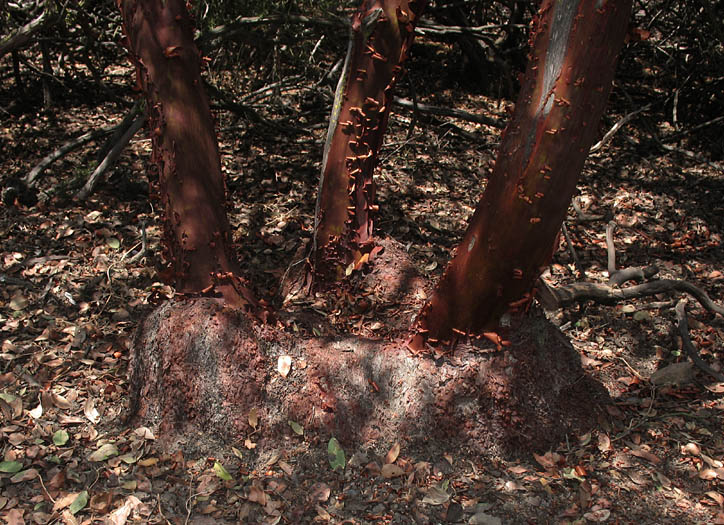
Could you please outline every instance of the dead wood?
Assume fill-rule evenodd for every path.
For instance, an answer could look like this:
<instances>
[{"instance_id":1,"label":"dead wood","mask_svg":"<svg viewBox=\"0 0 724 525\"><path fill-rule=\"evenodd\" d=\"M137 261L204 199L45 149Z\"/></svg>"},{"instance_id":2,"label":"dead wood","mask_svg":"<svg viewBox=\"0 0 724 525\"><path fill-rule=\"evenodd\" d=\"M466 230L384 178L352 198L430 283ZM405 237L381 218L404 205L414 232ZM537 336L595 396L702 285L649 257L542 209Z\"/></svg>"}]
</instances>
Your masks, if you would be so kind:
<instances>
[{"instance_id":1,"label":"dead wood","mask_svg":"<svg viewBox=\"0 0 724 525\"><path fill-rule=\"evenodd\" d=\"M615 253L615 248L613 238L613 233L616 227L615 221L610 221L607 226L606 231L606 243L608 259L607 268L609 275L609 285L619 286L624 283L630 280L634 280L640 282L654 277L659 271L655 265L651 265L646 267L630 267L620 270L616 270Z\"/></svg>"},{"instance_id":2,"label":"dead wood","mask_svg":"<svg viewBox=\"0 0 724 525\"><path fill-rule=\"evenodd\" d=\"M46 156L25 176L24 181L26 185L33 186L38 176L49 166L54 162L87 143L114 132L119 126L110 126L95 130L89 131L79 136L69 140Z\"/></svg>"},{"instance_id":3,"label":"dead wood","mask_svg":"<svg viewBox=\"0 0 724 525\"><path fill-rule=\"evenodd\" d=\"M505 127L505 122L480 114L475 114L461 110L419 103L415 104L414 101L397 97L393 97L393 104L406 109L416 110L421 114L450 117L491 126L501 129Z\"/></svg>"},{"instance_id":4,"label":"dead wood","mask_svg":"<svg viewBox=\"0 0 724 525\"><path fill-rule=\"evenodd\" d=\"M38 16L6 37L0 40L0 59L6 54L24 47L31 39L34 35L56 21L57 17L55 17L50 9L44 9Z\"/></svg>"},{"instance_id":5,"label":"dead wood","mask_svg":"<svg viewBox=\"0 0 724 525\"><path fill-rule=\"evenodd\" d=\"M696 366L703 371L720 382L724 382L724 374L713 369L700 357L690 338L688 328L688 323L686 313L686 307L687 303L686 299L682 299L675 307L676 316L678 321L678 327L682 342L682 346Z\"/></svg>"},{"instance_id":6,"label":"dead wood","mask_svg":"<svg viewBox=\"0 0 724 525\"><path fill-rule=\"evenodd\" d=\"M76 198L80 200L85 200L93 191L97 182L108 169L113 165L132 138L141 128L146 120L146 114L139 116L128 124L124 132L103 159L94 170L81 190L76 194Z\"/></svg>"},{"instance_id":7,"label":"dead wood","mask_svg":"<svg viewBox=\"0 0 724 525\"><path fill-rule=\"evenodd\" d=\"M557 287L550 286L541 279L539 283L539 292L545 296L541 302L548 308L550 304L557 308L561 308L588 301L593 301L601 304L614 305L626 300L651 296L663 293L683 292L692 296L708 311L724 316L724 308L716 303L700 288L686 281L673 279L661 279L625 288L616 288L608 285L586 282L579 282Z\"/></svg>"},{"instance_id":8,"label":"dead wood","mask_svg":"<svg viewBox=\"0 0 724 525\"><path fill-rule=\"evenodd\" d=\"M610 141L617 132L637 115L642 112L647 110L652 107L654 103L650 103L634 111L627 114L616 122L604 135L600 141L599 141L590 148L589 153L594 153L600 150L606 143Z\"/></svg>"}]
</instances>

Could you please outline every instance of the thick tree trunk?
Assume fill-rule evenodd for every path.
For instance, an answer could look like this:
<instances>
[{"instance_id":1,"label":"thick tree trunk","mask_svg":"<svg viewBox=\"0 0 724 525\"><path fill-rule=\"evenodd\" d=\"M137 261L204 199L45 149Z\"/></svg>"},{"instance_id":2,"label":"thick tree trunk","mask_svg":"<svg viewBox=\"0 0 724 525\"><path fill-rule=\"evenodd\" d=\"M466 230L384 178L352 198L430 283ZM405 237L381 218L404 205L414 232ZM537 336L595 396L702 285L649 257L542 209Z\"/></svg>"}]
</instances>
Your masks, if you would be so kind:
<instances>
[{"instance_id":1,"label":"thick tree trunk","mask_svg":"<svg viewBox=\"0 0 724 525\"><path fill-rule=\"evenodd\" d=\"M372 176L388 119L394 85L399 76L414 35L414 26L426 2L422 0L365 0L353 17L348 50L343 71L337 87L324 151L322 171L316 210L313 263L315 272L327 278L340 278L351 263L357 268L369 259L372 248L373 212L375 208L375 186Z\"/></svg>"},{"instance_id":2,"label":"thick tree trunk","mask_svg":"<svg viewBox=\"0 0 724 525\"><path fill-rule=\"evenodd\" d=\"M532 299L532 287L551 255L553 244L564 218L589 149L597 134L599 121L609 93L618 53L622 45L631 9L631 0L546 0L541 7L533 31L533 45L526 74L512 120L505 132L493 173L462 241L429 302L422 310L411 346L420 350L426 343L453 342L461 335L496 329L502 313L525 310Z\"/></svg>"},{"instance_id":3,"label":"thick tree trunk","mask_svg":"<svg viewBox=\"0 0 724 525\"><path fill-rule=\"evenodd\" d=\"M231 233L225 210L225 189L213 121L200 76L201 56L193 41L191 21L182 0L119 0L132 61L135 65L139 84L146 96L153 148L153 163L158 175L160 193L165 213L165 254L171 265L171 278L180 294L195 294L213 291L221 294L227 303L235 305L254 305L252 296L239 280L238 269L232 249Z\"/></svg>"}]
</instances>

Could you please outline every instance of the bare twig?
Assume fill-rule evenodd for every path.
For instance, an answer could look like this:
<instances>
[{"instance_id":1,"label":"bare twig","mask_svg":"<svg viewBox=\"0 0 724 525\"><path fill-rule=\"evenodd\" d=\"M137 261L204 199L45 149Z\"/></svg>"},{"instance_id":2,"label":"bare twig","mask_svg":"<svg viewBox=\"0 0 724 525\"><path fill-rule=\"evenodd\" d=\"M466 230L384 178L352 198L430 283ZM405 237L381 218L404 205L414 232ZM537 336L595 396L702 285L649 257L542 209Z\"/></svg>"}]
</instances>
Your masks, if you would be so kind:
<instances>
[{"instance_id":1,"label":"bare twig","mask_svg":"<svg viewBox=\"0 0 724 525\"><path fill-rule=\"evenodd\" d=\"M76 149L98 138L111 133L118 127L116 126L111 126L91 131L72 139L71 139L45 157L27 174L23 180L29 186L33 186L36 179L44 170L54 162Z\"/></svg>"},{"instance_id":2,"label":"bare twig","mask_svg":"<svg viewBox=\"0 0 724 525\"><path fill-rule=\"evenodd\" d=\"M607 285L592 283L575 283L554 288L546 284L544 288L540 290L548 295L546 303L555 305L560 308L591 300L598 303L612 305L630 299L650 296L662 293L683 292L692 296L708 311L724 316L724 307L716 303L700 288L686 281L671 279L661 279L625 288L616 288Z\"/></svg>"},{"instance_id":3,"label":"bare twig","mask_svg":"<svg viewBox=\"0 0 724 525\"><path fill-rule=\"evenodd\" d=\"M586 277L585 270L576 252L568 232L565 221L563 222L561 228L563 234L566 241L567 246L572 257L576 268L580 275L584 278Z\"/></svg>"},{"instance_id":4,"label":"bare twig","mask_svg":"<svg viewBox=\"0 0 724 525\"><path fill-rule=\"evenodd\" d=\"M651 108L654 103L650 103L628 114L627 114L614 124L610 130L604 134L602 139L591 147L588 153L594 153L598 151L608 142L609 142L618 131L638 114Z\"/></svg>"},{"instance_id":5,"label":"bare twig","mask_svg":"<svg viewBox=\"0 0 724 525\"><path fill-rule=\"evenodd\" d=\"M16 50L26 45L34 34L38 32L56 20L50 9L45 9L41 14L6 37L0 40L0 58L11 51Z\"/></svg>"},{"instance_id":6,"label":"bare twig","mask_svg":"<svg viewBox=\"0 0 724 525\"><path fill-rule=\"evenodd\" d=\"M408 109L417 110L419 113L438 116L445 116L468 121L487 125L498 128L505 128L505 122L480 114L475 114L457 109L435 106L419 103L415 104L412 100L395 97L393 99L394 105Z\"/></svg>"},{"instance_id":7,"label":"bare twig","mask_svg":"<svg viewBox=\"0 0 724 525\"><path fill-rule=\"evenodd\" d=\"M701 358L692 343L689 334L686 312L687 299L682 299L675 307L676 316L678 321L678 327L680 335L682 339L682 346L693 362L698 368L714 378L719 382L724 382L724 374L713 369Z\"/></svg>"},{"instance_id":8,"label":"bare twig","mask_svg":"<svg viewBox=\"0 0 724 525\"><path fill-rule=\"evenodd\" d=\"M634 280L639 282L647 280L656 275L659 271L655 265L651 265L646 267L631 267L620 270L616 270L615 252L615 248L613 240L613 233L616 227L615 221L610 221L607 226L606 231L606 243L608 259L607 268L609 275L609 285L619 286L624 283L630 280Z\"/></svg>"},{"instance_id":9,"label":"bare twig","mask_svg":"<svg viewBox=\"0 0 724 525\"><path fill-rule=\"evenodd\" d=\"M104 174L106 170L114 164L133 136L143 125L146 119L146 115L141 115L134 120L118 141L111 149L95 169L81 190L76 194L76 198L80 200L85 200L92 192L99 178Z\"/></svg>"}]
</instances>

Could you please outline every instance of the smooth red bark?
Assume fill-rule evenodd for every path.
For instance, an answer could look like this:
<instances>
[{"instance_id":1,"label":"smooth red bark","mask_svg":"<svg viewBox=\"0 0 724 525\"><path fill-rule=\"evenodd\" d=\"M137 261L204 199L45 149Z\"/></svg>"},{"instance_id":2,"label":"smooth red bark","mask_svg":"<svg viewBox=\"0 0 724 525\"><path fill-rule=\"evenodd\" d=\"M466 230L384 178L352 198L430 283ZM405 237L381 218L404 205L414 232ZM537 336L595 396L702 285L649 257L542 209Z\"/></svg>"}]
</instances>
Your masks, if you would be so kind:
<instances>
[{"instance_id":1,"label":"smooth red bark","mask_svg":"<svg viewBox=\"0 0 724 525\"><path fill-rule=\"evenodd\" d=\"M372 248L373 214L375 208L375 184L372 177L388 119L393 88L399 76L414 36L414 26L427 1L421 0L364 0L352 19L350 41L344 69L337 88L325 149L316 213L314 267L317 274L340 277L351 262L357 269L369 258Z\"/></svg>"},{"instance_id":2,"label":"smooth red bark","mask_svg":"<svg viewBox=\"0 0 724 525\"><path fill-rule=\"evenodd\" d=\"M462 241L429 302L421 312L411 346L421 350L425 343L452 342L461 336L496 329L502 313L526 310L532 299L533 285L550 258L553 244L564 218L589 149L598 133L598 126L611 86L617 56L624 40L631 7L631 0L545 0L541 6L532 35L533 43L528 66L512 121L506 129L493 173Z\"/></svg>"},{"instance_id":3,"label":"smooth red bark","mask_svg":"<svg viewBox=\"0 0 724 525\"><path fill-rule=\"evenodd\" d=\"M182 0L119 0L129 50L137 72L138 82L146 97L153 145L153 166L157 173L165 217L165 256L171 264L172 278L178 293L195 294L213 291L220 293L228 303L239 305L254 304L254 299L238 278L238 267L231 249L231 233L225 210L225 188L212 116L200 77L201 56L193 40L193 25Z\"/></svg>"}]
</instances>

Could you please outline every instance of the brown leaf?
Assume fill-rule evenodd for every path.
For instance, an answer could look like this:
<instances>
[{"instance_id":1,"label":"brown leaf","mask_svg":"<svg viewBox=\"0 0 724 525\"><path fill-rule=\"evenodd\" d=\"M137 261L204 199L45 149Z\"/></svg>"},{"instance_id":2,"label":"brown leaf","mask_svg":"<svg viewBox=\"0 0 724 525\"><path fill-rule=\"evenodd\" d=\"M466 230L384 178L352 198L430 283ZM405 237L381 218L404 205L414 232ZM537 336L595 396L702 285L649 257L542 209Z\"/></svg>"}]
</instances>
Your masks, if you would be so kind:
<instances>
[{"instance_id":1,"label":"brown leaf","mask_svg":"<svg viewBox=\"0 0 724 525\"><path fill-rule=\"evenodd\" d=\"M308 495L308 499L311 501L323 502L328 500L331 493L330 487L326 484L321 482L316 482L311 488Z\"/></svg>"},{"instance_id":2,"label":"brown leaf","mask_svg":"<svg viewBox=\"0 0 724 525\"><path fill-rule=\"evenodd\" d=\"M280 375L284 378L286 378L291 370L292 360L291 356L283 355L278 358L277 370Z\"/></svg>"},{"instance_id":3,"label":"brown leaf","mask_svg":"<svg viewBox=\"0 0 724 525\"><path fill-rule=\"evenodd\" d=\"M251 427L255 430L256 430L258 423L258 411L256 407L252 408L248 416L248 422Z\"/></svg>"},{"instance_id":4,"label":"brown leaf","mask_svg":"<svg viewBox=\"0 0 724 525\"><path fill-rule=\"evenodd\" d=\"M510 467L508 470L512 473L520 475L526 472L528 472L528 468L525 467L521 465L515 465L517 466Z\"/></svg>"},{"instance_id":5,"label":"brown leaf","mask_svg":"<svg viewBox=\"0 0 724 525\"><path fill-rule=\"evenodd\" d=\"M79 493L68 493L61 497L56 499L53 508L53 513L58 511L67 508L75 500Z\"/></svg>"},{"instance_id":6,"label":"brown leaf","mask_svg":"<svg viewBox=\"0 0 724 525\"><path fill-rule=\"evenodd\" d=\"M8 511L4 518L8 525L25 525L25 521L23 515L25 511L18 508Z\"/></svg>"},{"instance_id":7,"label":"brown leaf","mask_svg":"<svg viewBox=\"0 0 724 525\"><path fill-rule=\"evenodd\" d=\"M610 439L608 435L604 433L599 433L598 438L598 449L602 452L607 452L613 450Z\"/></svg>"},{"instance_id":8,"label":"brown leaf","mask_svg":"<svg viewBox=\"0 0 724 525\"><path fill-rule=\"evenodd\" d=\"M698 456L702 453L699 447L696 443L687 443L687 444L681 447L681 453L694 456Z\"/></svg>"},{"instance_id":9,"label":"brown leaf","mask_svg":"<svg viewBox=\"0 0 724 525\"><path fill-rule=\"evenodd\" d=\"M724 496L721 494L717 492L713 491L707 491L705 494L716 502L720 507L724 507Z\"/></svg>"},{"instance_id":10,"label":"brown leaf","mask_svg":"<svg viewBox=\"0 0 724 525\"><path fill-rule=\"evenodd\" d=\"M36 478L39 474L37 470L33 468L19 472L10 478L12 483L18 483L31 480Z\"/></svg>"},{"instance_id":11,"label":"brown leaf","mask_svg":"<svg viewBox=\"0 0 724 525\"><path fill-rule=\"evenodd\" d=\"M124 525L132 511L142 503L136 496L129 496L121 507L113 511L110 515L105 518L104 525Z\"/></svg>"},{"instance_id":12,"label":"brown leaf","mask_svg":"<svg viewBox=\"0 0 724 525\"><path fill-rule=\"evenodd\" d=\"M699 472L698 477L701 479L705 480L709 480L716 479L718 476L717 471L714 469L709 468L707 469L703 469Z\"/></svg>"},{"instance_id":13,"label":"brown leaf","mask_svg":"<svg viewBox=\"0 0 724 525\"><path fill-rule=\"evenodd\" d=\"M68 400L62 396L58 394L52 393L51 398L53 403L56 407L60 409L65 410L72 408L72 404Z\"/></svg>"},{"instance_id":14,"label":"brown leaf","mask_svg":"<svg viewBox=\"0 0 724 525\"><path fill-rule=\"evenodd\" d=\"M631 454L638 457L646 460L654 464L661 464L661 459L652 453L642 449L631 450Z\"/></svg>"},{"instance_id":15,"label":"brown leaf","mask_svg":"<svg viewBox=\"0 0 724 525\"><path fill-rule=\"evenodd\" d=\"M93 398L88 398L84 404L84 414L88 419L92 423L97 423L100 419L100 415L95 407L95 402Z\"/></svg>"},{"instance_id":16,"label":"brown leaf","mask_svg":"<svg viewBox=\"0 0 724 525\"><path fill-rule=\"evenodd\" d=\"M61 515L61 518L64 524L65 525L79 525L79 521L78 520L70 511L71 510L65 509Z\"/></svg>"},{"instance_id":17,"label":"brown leaf","mask_svg":"<svg viewBox=\"0 0 724 525\"><path fill-rule=\"evenodd\" d=\"M393 464L387 464L383 465L381 471L381 475L386 478L389 479L397 477L404 475L404 470L398 466Z\"/></svg>"},{"instance_id":18,"label":"brown leaf","mask_svg":"<svg viewBox=\"0 0 724 525\"><path fill-rule=\"evenodd\" d=\"M267 502L267 495L261 487L255 482L250 488L247 500L257 503L262 506L265 506Z\"/></svg>"},{"instance_id":19,"label":"brown leaf","mask_svg":"<svg viewBox=\"0 0 724 525\"><path fill-rule=\"evenodd\" d=\"M110 509L112 502L112 494L109 492L102 492L92 496L89 505L92 510L99 514L106 514Z\"/></svg>"},{"instance_id":20,"label":"brown leaf","mask_svg":"<svg viewBox=\"0 0 724 525\"><path fill-rule=\"evenodd\" d=\"M391 448L386 455L384 463L387 464L391 464L395 462L399 455L400 450L400 446L397 441Z\"/></svg>"},{"instance_id":21,"label":"brown leaf","mask_svg":"<svg viewBox=\"0 0 724 525\"><path fill-rule=\"evenodd\" d=\"M538 455L534 453L534 457L539 464L548 470L555 469L557 465L563 462L563 459L561 455L549 451L542 455Z\"/></svg>"}]
</instances>

